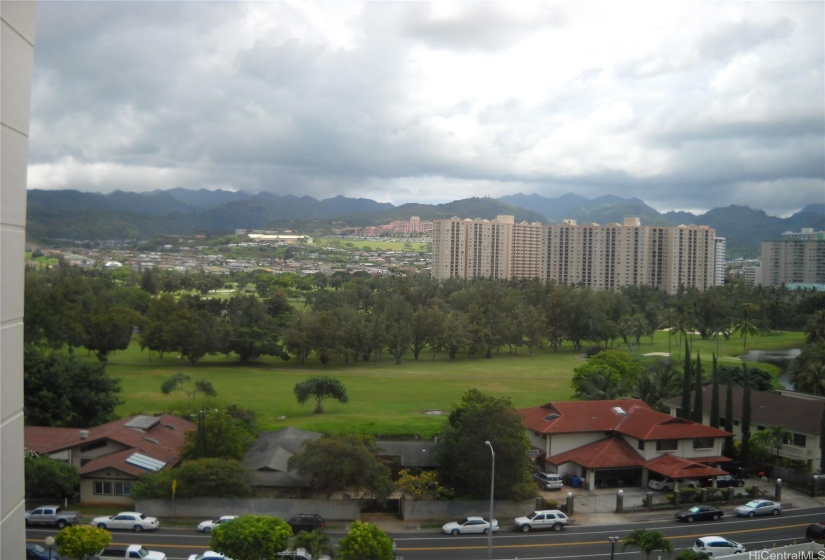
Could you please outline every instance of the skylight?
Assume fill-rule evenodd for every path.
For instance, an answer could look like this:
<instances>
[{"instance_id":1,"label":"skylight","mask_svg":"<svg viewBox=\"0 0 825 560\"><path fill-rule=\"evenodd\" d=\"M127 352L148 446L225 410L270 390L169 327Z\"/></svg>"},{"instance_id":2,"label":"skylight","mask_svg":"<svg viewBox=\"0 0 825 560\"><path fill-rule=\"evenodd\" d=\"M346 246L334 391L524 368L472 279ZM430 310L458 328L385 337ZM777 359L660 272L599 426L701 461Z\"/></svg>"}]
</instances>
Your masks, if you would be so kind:
<instances>
[{"instance_id":1,"label":"skylight","mask_svg":"<svg viewBox=\"0 0 825 560\"><path fill-rule=\"evenodd\" d=\"M165 462L153 458L136 452L127 458L126 462L130 464L150 471L157 472L163 468L166 464Z\"/></svg>"}]
</instances>

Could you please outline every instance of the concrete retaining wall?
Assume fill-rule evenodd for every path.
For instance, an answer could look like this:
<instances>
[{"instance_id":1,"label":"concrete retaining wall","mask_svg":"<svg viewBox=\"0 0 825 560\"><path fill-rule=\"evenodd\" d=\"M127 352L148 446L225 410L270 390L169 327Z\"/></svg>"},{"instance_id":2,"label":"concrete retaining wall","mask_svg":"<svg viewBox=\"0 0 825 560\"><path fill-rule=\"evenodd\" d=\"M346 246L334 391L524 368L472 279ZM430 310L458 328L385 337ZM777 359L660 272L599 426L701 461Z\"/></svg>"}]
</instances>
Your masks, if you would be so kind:
<instances>
[{"instance_id":1,"label":"concrete retaining wall","mask_svg":"<svg viewBox=\"0 0 825 560\"><path fill-rule=\"evenodd\" d=\"M469 516L480 516L485 518L489 517L489 511L490 505L489 501L480 500L476 501L419 501L405 500L402 504L402 516L405 521L450 521L460 519ZM494 502L494 516L499 522L500 527L504 528L512 524L513 518L525 515L536 509L536 501L532 499L518 501L508 501L502 500Z\"/></svg>"},{"instance_id":2,"label":"concrete retaining wall","mask_svg":"<svg viewBox=\"0 0 825 560\"><path fill-rule=\"evenodd\" d=\"M137 500L135 504L136 511L146 512L157 517L187 517L204 519L215 518L225 515L237 515L252 514L269 515L286 519L297 513L315 513L321 515L324 519L334 521L354 521L360 518L359 502L355 500L310 500L288 499L231 499L209 498L191 498L189 499L163 500L159 499Z\"/></svg>"}]
</instances>

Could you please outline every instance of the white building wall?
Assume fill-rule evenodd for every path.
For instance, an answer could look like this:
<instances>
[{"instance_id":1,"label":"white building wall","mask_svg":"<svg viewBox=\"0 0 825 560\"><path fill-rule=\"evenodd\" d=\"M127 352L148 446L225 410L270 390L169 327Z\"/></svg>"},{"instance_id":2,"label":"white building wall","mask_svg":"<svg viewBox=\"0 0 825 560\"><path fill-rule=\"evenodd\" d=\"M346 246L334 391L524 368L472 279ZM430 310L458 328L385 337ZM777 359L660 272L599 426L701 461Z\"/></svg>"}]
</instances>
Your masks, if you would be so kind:
<instances>
[{"instance_id":1,"label":"white building wall","mask_svg":"<svg viewBox=\"0 0 825 560\"><path fill-rule=\"evenodd\" d=\"M27 169L31 88L35 37L36 3L4 0L0 4L0 125L0 558L7 559L25 558L23 444L23 311Z\"/></svg>"}]
</instances>

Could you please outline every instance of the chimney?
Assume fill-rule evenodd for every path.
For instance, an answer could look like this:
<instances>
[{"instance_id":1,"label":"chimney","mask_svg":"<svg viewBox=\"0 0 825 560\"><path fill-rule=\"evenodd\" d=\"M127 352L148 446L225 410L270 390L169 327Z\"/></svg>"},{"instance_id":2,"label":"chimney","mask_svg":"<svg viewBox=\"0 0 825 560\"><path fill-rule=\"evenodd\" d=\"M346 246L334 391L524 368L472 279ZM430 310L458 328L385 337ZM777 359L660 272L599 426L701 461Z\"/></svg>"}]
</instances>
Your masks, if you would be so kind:
<instances>
[{"instance_id":1,"label":"chimney","mask_svg":"<svg viewBox=\"0 0 825 560\"><path fill-rule=\"evenodd\" d=\"M89 431L87 430L79 430L79 436L81 440L83 440L88 439L89 433Z\"/></svg>"}]
</instances>

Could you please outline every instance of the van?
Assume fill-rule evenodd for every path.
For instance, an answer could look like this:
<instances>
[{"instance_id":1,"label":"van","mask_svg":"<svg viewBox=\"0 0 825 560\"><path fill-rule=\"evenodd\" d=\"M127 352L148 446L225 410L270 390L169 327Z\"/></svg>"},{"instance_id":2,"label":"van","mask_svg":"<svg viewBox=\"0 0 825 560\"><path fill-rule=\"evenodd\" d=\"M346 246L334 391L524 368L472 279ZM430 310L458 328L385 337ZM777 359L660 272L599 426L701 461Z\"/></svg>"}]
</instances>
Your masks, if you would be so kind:
<instances>
[{"instance_id":1,"label":"van","mask_svg":"<svg viewBox=\"0 0 825 560\"><path fill-rule=\"evenodd\" d=\"M728 540L720 536L706 536L697 539L693 547L693 551L697 553L704 553L713 556L723 556L738 553L742 553L746 551L745 547L741 544L737 542Z\"/></svg>"}]
</instances>

